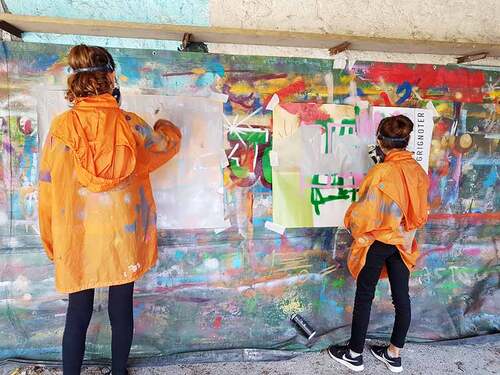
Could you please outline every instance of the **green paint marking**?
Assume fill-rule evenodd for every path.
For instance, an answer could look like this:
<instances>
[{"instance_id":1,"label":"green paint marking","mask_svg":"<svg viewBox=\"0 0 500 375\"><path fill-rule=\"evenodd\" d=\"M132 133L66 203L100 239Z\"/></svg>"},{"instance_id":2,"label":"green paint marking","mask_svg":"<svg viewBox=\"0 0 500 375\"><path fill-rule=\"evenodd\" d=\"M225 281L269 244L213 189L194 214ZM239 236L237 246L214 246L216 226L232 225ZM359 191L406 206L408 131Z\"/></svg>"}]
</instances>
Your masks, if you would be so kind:
<instances>
[{"instance_id":1,"label":"green paint marking","mask_svg":"<svg viewBox=\"0 0 500 375\"><path fill-rule=\"evenodd\" d=\"M270 164L270 158L269 154L271 150L271 147L267 147L264 151L262 158L262 164L263 176L265 180L266 181L270 184L272 184L272 168Z\"/></svg>"},{"instance_id":2,"label":"green paint marking","mask_svg":"<svg viewBox=\"0 0 500 375\"><path fill-rule=\"evenodd\" d=\"M352 202L356 201L357 189L350 189L338 188L338 194L334 194L323 196L322 189L314 186L311 190L311 196L310 194L311 203L314 207L315 214L320 216L320 205L325 204L330 201L341 200L347 200L351 199ZM344 178L336 176L333 176L331 187L342 186L344 185ZM324 185L319 182L319 175L314 175L312 179L312 185Z\"/></svg>"},{"instance_id":3,"label":"green paint marking","mask_svg":"<svg viewBox=\"0 0 500 375\"><path fill-rule=\"evenodd\" d=\"M245 142L253 145L258 144L265 144L269 142L267 141L266 140L266 133L264 132L244 132L246 133L241 133L239 134L241 138ZM228 137L229 141L241 141L239 137L235 134L234 133L230 133Z\"/></svg>"},{"instance_id":4,"label":"green paint marking","mask_svg":"<svg viewBox=\"0 0 500 375\"><path fill-rule=\"evenodd\" d=\"M439 285L439 288L445 290L451 290L455 289L459 287L457 283L453 282L446 282Z\"/></svg>"},{"instance_id":5,"label":"green paint marking","mask_svg":"<svg viewBox=\"0 0 500 375\"><path fill-rule=\"evenodd\" d=\"M333 280L332 283L332 287L335 288L342 288L345 284L345 279L343 278L338 278L340 279Z\"/></svg>"},{"instance_id":6,"label":"green paint marking","mask_svg":"<svg viewBox=\"0 0 500 375\"><path fill-rule=\"evenodd\" d=\"M356 121L355 123L355 119L343 119L341 122L341 124L351 125L355 125Z\"/></svg>"},{"instance_id":7,"label":"green paint marking","mask_svg":"<svg viewBox=\"0 0 500 375\"><path fill-rule=\"evenodd\" d=\"M230 168L234 175L239 178L243 178L241 179L248 177L249 172L248 171L246 168L241 167L237 165L236 161L235 161L231 159L230 162Z\"/></svg>"}]
</instances>

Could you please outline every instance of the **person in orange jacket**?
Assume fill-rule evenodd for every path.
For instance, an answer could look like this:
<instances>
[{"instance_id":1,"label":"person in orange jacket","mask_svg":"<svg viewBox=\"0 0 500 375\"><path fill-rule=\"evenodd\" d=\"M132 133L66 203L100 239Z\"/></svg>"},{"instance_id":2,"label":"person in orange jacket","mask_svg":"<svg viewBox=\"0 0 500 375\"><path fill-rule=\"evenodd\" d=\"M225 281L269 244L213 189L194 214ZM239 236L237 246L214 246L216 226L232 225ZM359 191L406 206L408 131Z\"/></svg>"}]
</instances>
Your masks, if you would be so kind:
<instances>
[{"instance_id":1,"label":"person in orange jacket","mask_svg":"<svg viewBox=\"0 0 500 375\"><path fill-rule=\"evenodd\" d=\"M362 354L369 322L372 301L379 278L388 276L395 310L395 321L389 346L371 346L371 353L393 372L402 372L400 349L404 346L411 319L411 310L409 294L409 273L414 269L419 254L415 237L416 229L424 225L427 220L428 212L427 198L429 183L428 176L420 165L412 158L412 154L406 150L414 124L405 116L399 115L386 118L380 122L377 132L377 143L384 156L383 162L371 168L360 187L359 200L351 205L345 216L345 227L352 233L353 241L348 260L348 269L357 281L350 340L348 346L332 346L328 348L329 355L335 360L355 371L360 371L364 369Z\"/></svg>"},{"instance_id":2,"label":"person in orange jacket","mask_svg":"<svg viewBox=\"0 0 500 375\"><path fill-rule=\"evenodd\" d=\"M84 354L86 334L93 310L94 288L109 287L109 299L108 308L112 331L112 374L125 374L133 335L133 284L156 263L157 257L156 209L150 182L149 174L172 158L180 149L181 132L167 120L158 120L153 129L137 115L120 109L115 74L115 62L105 48L77 45L70 50L68 58L72 73L69 77L66 98L72 105L71 109L54 118L43 149L39 174L39 220L41 237L45 251L55 266L55 282L57 290L70 294L62 347L64 375L80 374Z\"/></svg>"}]
</instances>

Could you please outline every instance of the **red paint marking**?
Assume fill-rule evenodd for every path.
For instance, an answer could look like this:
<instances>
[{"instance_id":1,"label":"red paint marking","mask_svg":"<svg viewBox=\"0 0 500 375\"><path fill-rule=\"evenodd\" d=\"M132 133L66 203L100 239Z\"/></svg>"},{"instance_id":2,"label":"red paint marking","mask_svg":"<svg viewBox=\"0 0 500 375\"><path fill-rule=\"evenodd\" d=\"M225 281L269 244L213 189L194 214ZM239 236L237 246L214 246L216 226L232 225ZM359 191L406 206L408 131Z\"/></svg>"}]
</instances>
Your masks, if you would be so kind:
<instances>
[{"instance_id":1,"label":"red paint marking","mask_svg":"<svg viewBox=\"0 0 500 375\"><path fill-rule=\"evenodd\" d=\"M412 66L405 64L396 64L376 63L367 71L367 78L375 82L379 82L382 78L386 82L400 84L407 80L412 85L424 89L442 87L446 87L454 89L463 88L482 88L485 83L485 77L483 71L474 71L462 68L453 69L445 67L436 67L432 65L418 65Z\"/></svg>"},{"instance_id":2,"label":"red paint marking","mask_svg":"<svg viewBox=\"0 0 500 375\"><path fill-rule=\"evenodd\" d=\"M479 256L481 253L481 249L479 248L469 248L471 249L466 249L462 251L467 255L472 256Z\"/></svg>"},{"instance_id":3,"label":"red paint marking","mask_svg":"<svg viewBox=\"0 0 500 375\"><path fill-rule=\"evenodd\" d=\"M331 117L329 114L321 110L320 105L315 103L284 103L280 106L292 114L299 115L301 122L307 124L313 124L317 120L327 120Z\"/></svg>"},{"instance_id":4,"label":"red paint marking","mask_svg":"<svg viewBox=\"0 0 500 375\"><path fill-rule=\"evenodd\" d=\"M442 213L434 214L430 214L428 218L431 220L435 220L458 219L467 219L490 220L500 220L500 212L495 212L491 213L477 213L455 214Z\"/></svg>"},{"instance_id":5,"label":"red paint marking","mask_svg":"<svg viewBox=\"0 0 500 375\"><path fill-rule=\"evenodd\" d=\"M389 97L386 92L381 92L380 95L384 101L385 106L389 106L390 107L394 106L391 101Z\"/></svg>"},{"instance_id":6,"label":"red paint marking","mask_svg":"<svg viewBox=\"0 0 500 375\"><path fill-rule=\"evenodd\" d=\"M300 79L283 88L274 93L279 97L280 101L291 95L305 91L305 83L303 79ZM266 107L273 95L270 95L265 98L264 103L264 107Z\"/></svg>"},{"instance_id":7,"label":"red paint marking","mask_svg":"<svg viewBox=\"0 0 500 375\"><path fill-rule=\"evenodd\" d=\"M222 318L221 316L217 316L214 321L213 326L216 329L220 329L221 327Z\"/></svg>"},{"instance_id":8,"label":"red paint marking","mask_svg":"<svg viewBox=\"0 0 500 375\"><path fill-rule=\"evenodd\" d=\"M427 251L425 253L437 252L441 253L450 251L452 247L452 244L450 244L446 246L440 246L432 248L431 248Z\"/></svg>"},{"instance_id":9,"label":"red paint marking","mask_svg":"<svg viewBox=\"0 0 500 375\"><path fill-rule=\"evenodd\" d=\"M436 125L434 129L434 134L436 137L442 137L449 129L449 125L442 121L439 121Z\"/></svg>"}]
</instances>

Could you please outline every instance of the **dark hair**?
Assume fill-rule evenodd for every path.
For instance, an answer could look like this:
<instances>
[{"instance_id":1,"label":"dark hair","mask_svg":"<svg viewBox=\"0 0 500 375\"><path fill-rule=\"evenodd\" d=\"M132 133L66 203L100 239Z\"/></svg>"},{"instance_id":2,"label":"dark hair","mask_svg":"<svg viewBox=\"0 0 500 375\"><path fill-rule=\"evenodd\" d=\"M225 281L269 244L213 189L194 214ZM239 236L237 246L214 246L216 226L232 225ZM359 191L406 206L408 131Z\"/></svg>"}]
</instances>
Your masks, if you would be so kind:
<instances>
[{"instance_id":1,"label":"dark hair","mask_svg":"<svg viewBox=\"0 0 500 375\"><path fill-rule=\"evenodd\" d=\"M402 114L385 118L379 124L377 132L377 138L380 142L381 146L386 149L405 149L409 143L410 135L413 130L414 125L410 119Z\"/></svg>"},{"instance_id":2,"label":"dark hair","mask_svg":"<svg viewBox=\"0 0 500 375\"><path fill-rule=\"evenodd\" d=\"M68 61L69 65L73 71L67 79L68 89L66 93L66 99L72 102L77 98L100 95L106 93L111 93L115 85L108 73L115 71L115 63L110 53L104 47L96 47L82 44L72 47L68 55Z\"/></svg>"}]
</instances>

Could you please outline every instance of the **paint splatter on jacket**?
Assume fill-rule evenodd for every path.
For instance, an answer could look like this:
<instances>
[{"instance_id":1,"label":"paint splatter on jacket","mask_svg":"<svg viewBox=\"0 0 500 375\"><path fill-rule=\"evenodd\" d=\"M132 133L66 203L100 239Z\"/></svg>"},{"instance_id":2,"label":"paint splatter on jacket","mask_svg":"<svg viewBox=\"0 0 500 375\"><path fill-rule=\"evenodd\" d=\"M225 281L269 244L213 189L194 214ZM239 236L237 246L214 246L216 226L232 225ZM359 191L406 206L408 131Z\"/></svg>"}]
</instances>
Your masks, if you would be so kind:
<instances>
[{"instance_id":1,"label":"paint splatter on jacket","mask_svg":"<svg viewBox=\"0 0 500 375\"><path fill-rule=\"evenodd\" d=\"M55 118L44 146L40 167L39 186L39 216L41 236L46 253L55 265L56 287L59 291L69 293L91 288L123 284L137 280L156 263L157 257L156 209L149 178L149 173L164 164L179 151L181 134L175 126L167 121L159 121L153 129L138 116L121 110L113 97L108 94L78 99L73 108Z\"/></svg>"},{"instance_id":2,"label":"paint splatter on jacket","mask_svg":"<svg viewBox=\"0 0 500 375\"><path fill-rule=\"evenodd\" d=\"M350 230L354 240L351 249L348 260L348 267L352 275L356 278L365 264L368 251L370 247L375 240L388 244L392 244L397 247L406 266L411 270L415 267L419 254L415 235L416 229L424 225L427 220L428 212L428 205L427 198L429 183L428 176L418 163L413 159L410 152L402 150L392 150L386 157L384 162L373 167L368 173L360 187L359 194L359 201L352 204L346 213L344 224ZM387 277L385 266L380 277Z\"/></svg>"}]
</instances>

